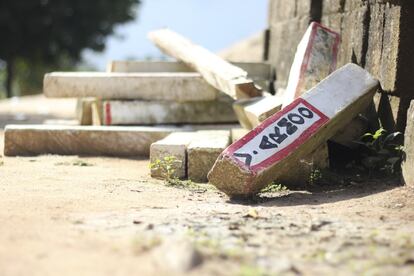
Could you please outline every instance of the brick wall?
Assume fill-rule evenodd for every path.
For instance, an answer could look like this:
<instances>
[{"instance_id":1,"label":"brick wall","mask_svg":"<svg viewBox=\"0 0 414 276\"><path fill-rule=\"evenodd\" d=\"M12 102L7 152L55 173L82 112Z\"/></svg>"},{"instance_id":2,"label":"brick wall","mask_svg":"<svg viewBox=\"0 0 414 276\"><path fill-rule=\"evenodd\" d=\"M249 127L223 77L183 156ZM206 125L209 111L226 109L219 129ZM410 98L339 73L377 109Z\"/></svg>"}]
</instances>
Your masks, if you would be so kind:
<instances>
[{"instance_id":1,"label":"brick wall","mask_svg":"<svg viewBox=\"0 0 414 276\"><path fill-rule=\"evenodd\" d=\"M298 44L308 25L312 21L317 21L341 33L341 45L338 60L338 66L351 62L356 63L365 68L380 80L382 91L376 96L375 101L382 123L389 129L403 130L405 126L406 114L410 99L414 99L414 1L409 0L288 0L269 0L269 29L267 58L274 68L277 88L286 87L290 67Z\"/></svg>"}]
</instances>

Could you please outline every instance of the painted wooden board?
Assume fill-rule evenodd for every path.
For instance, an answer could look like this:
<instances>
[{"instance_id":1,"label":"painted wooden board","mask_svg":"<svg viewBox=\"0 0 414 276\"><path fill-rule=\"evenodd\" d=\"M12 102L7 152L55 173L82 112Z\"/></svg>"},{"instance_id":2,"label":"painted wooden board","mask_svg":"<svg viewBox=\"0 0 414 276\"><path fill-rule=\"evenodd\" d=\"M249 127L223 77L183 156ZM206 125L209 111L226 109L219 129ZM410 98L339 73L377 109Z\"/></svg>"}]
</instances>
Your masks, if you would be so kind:
<instances>
[{"instance_id":1,"label":"painted wooden board","mask_svg":"<svg viewBox=\"0 0 414 276\"><path fill-rule=\"evenodd\" d=\"M169 55L185 63L200 73L209 84L233 98L236 99L261 96L261 89L255 86L253 81L248 77L248 73L244 70L229 63L215 54L200 46L194 44L189 40L182 36L168 29L162 29L148 33L150 40L164 52Z\"/></svg>"},{"instance_id":2,"label":"painted wooden board","mask_svg":"<svg viewBox=\"0 0 414 276\"><path fill-rule=\"evenodd\" d=\"M104 101L102 110L103 116L103 121L104 125L125 125L160 124L206 123L224 123L237 122L236 116L232 108L232 104L233 100L227 96L223 99L221 95L218 100L212 101L205 101L181 103L164 101Z\"/></svg>"},{"instance_id":3,"label":"painted wooden board","mask_svg":"<svg viewBox=\"0 0 414 276\"><path fill-rule=\"evenodd\" d=\"M309 26L305 34L299 44L297 50L290 72L287 87L284 96L283 107L287 106L295 99L319 83L323 79L336 69L337 57L340 40L339 34L313 21Z\"/></svg>"},{"instance_id":4,"label":"painted wooden board","mask_svg":"<svg viewBox=\"0 0 414 276\"><path fill-rule=\"evenodd\" d=\"M175 61L122 61L116 60L108 63L107 68L107 72L117 72L121 73L123 72L127 73L138 72L146 73L179 72L191 72L195 73L196 71L184 63ZM247 72L249 77L254 80L262 80L269 81L271 78L271 68L270 64L266 63L240 62L229 62L233 65L239 67Z\"/></svg>"},{"instance_id":5,"label":"painted wooden board","mask_svg":"<svg viewBox=\"0 0 414 276\"><path fill-rule=\"evenodd\" d=\"M210 85L197 73L114 73L92 72L55 72L46 74L44 80L44 92L45 96L54 98L81 97L95 97L101 99L130 99L153 100L160 100L181 102L198 101L210 101L216 99L219 91Z\"/></svg>"},{"instance_id":6,"label":"painted wooden board","mask_svg":"<svg viewBox=\"0 0 414 276\"><path fill-rule=\"evenodd\" d=\"M329 76L315 87L297 99L285 108L272 116L224 151L217 160L208 177L210 182L230 196L246 196L255 194L272 181L281 178L284 170L295 170L296 163L310 154L349 123L356 114L368 106L378 86L378 82L365 70L354 64L348 64Z\"/></svg>"}]
</instances>

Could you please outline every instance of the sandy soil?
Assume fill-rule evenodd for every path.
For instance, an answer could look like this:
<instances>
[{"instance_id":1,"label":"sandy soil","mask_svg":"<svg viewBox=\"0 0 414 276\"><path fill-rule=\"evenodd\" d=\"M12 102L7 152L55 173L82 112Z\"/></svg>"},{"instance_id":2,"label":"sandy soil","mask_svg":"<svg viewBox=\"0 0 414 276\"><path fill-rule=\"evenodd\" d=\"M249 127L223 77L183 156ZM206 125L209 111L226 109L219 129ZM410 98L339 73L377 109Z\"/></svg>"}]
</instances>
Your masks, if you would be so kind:
<instances>
[{"instance_id":1,"label":"sandy soil","mask_svg":"<svg viewBox=\"0 0 414 276\"><path fill-rule=\"evenodd\" d=\"M209 185L186 185L182 187L173 187L149 177L148 160L69 156L41 156L26 158L2 158L0 168L0 275L178 275L186 273L193 275L261 275L265 273L272 275L354 275L414 275L414 192L398 185L398 180L376 181L358 183L345 180L342 184L319 187L314 191L285 191L261 195L253 202L233 202ZM15 114L0 111L1 125L12 122ZM67 114L48 114L44 117L68 118ZM27 113L31 121L36 121L33 113Z\"/></svg>"}]
</instances>

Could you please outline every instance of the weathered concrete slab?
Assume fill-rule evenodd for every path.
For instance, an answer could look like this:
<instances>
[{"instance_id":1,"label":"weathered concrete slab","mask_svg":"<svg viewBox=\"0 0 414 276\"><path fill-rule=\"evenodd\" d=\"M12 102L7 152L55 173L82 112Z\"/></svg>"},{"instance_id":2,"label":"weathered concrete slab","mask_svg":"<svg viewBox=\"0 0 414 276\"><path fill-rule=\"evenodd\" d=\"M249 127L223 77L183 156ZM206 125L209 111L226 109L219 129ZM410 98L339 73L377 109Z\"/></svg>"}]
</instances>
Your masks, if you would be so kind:
<instances>
[{"instance_id":1,"label":"weathered concrete slab","mask_svg":"<svg viewBox=\"0 0 414 276\"><path fill-rule=\"evenodd\" d=\"M191 142L187 149L188 155L188 178L195 182L207 182L207 175L210 170L213 166L217 158L221 153L230 143L231 138L230 135L230 131L199 131L196 138Z\"/></svg>"},{"instance_id":2,"label":"weathered concrete slab","mask_svg":"<svg viewBox=\"0 0 414 276\"><path fill-rule=\"evenodd\" d=\"M182 62L172 61L112 61L108 63L107 72L132 73L134 72L147 73L180 72L191 72L196 73L196 71ZM271 68L270 64L261 62L229 62L233 65L239 67L247 72L250 78L254 80L267 80L267 81L271 79Z\"/></svg>"},{"instance_id":3,"label":"weathered concrete slab","mask_svg":"<svg viewBox=\"0 0 414 276\"><path fill-rule=\"evenodd\" d=\"M405 156L404 160L402 164L402 170L403 180L405 184L409 187L414 188L414 100L413 100L408 111L407 118L407 124L404 136L404 150Z\"/></svg>"},{"instance_id":4,"label":"weathered concrete slab","mask_svg":"<svg viewBox=\"0 0 414 276\"><path fill-rule=\"evenodd\" d=\"M41 125L8 125L5 129L4 154L7 156L29 156L45 154L75 155L116 156L148 156L151 144L165 137L171 133L183 129L175 127L120 127L110 126L106 127L86 126L63 126Z\"/></svg>"},{"instance_id":5,"label":"weathered concrete slab","mask_svg":"<svg viewBox=\"0 0 414 276\"><path fill-rule=\"evenodd\" d=\"M285 108L268 119L240 140L227 148L220 156L208 176L209 181L221 190L231 196L246 196L255 194L272 181L281 178L286 169L294 170L299 161L310 154L349 123L356 114L368 106L378 86L378 82L367 72L355 64L348 64L333 73L314 88L310 90Z\"/></svg>"},{"instance_id":6,"label":"weathered concrete slab","mask_svg":"<svg viewBox=\"0 0 414 276\"><path fill-rule=\"evenodd\" d=\"M214 87L235 99L246 98L261 96L261 89L255 86L254 82L248 77L248 73L242 69L229 63L215 54L200 46L194 44L190 41L182 36L168 29L162 29L148 33L150 40L164 52L169 55L182 61L190 66L200 73L206 81Z\"/></svg>"},{"instance_id":7,"label":"weathered concrete slab","mask_svg":"<svg viewBox=\"0 0 414 276\"><path fill-rule=\"evenodd\" d=\"M186 178L187 174L187 147L196 136L196 132L178 132L168 135L167 137L152 144L150 148L150 160L153 165L158 160L164 162L164 157L172 157L176 159L171 164L174 171L171 177L174 177L182 179ZM166 178L166 174L165 169L159 168L151 168L151 176L157 178Z\"/></svg>"},{"instance_id":8,"label":"weathered concrete slab","mask_svg":"<svg viewBox=\"0 0 414 276\"><path fill-rule=\"evenodd\" d=\"M130 99L153 100L161 100L181 102L194 101L206 101L216 99L218 92L215 88L210 85L197 73L113 73L91 72L55 72L46 74L44 80L44 94L48 97L94 97L102 99Z\"/></svg>"},{"instance_id":9,"label":"weathered concrete slab","mask_svg":"<svg viewBox=\"0 0 414 276\"><path fill-rule=\"evenodd\" d=\"M236 116L232 108L232 99L226 96L226 98L220 96L220 100L212 101L205 101L181 103L164 101L103 101L103 119L104 125L123 125L160 124L205 123L224 123L237 122Z\"/></svg>"},{"instance_id":10,"label":"weathered concrete slab","mask_svg":"<svg viewBox=\"0 0 414 276\"><path fill-rule=\"evenodd\" d=\"M269 117L281 110L283 97L278 95L274 96L264 97L257 101L252 103L245 106L244 111L248 120L251 124L253 129Z\"/></svg>"},{"instance_id":11,"label":"weathered concrete slab","mask_svg":"<svg viewBox=\"0 0 414 276\"><path fill-rule=\"evenodd\" d=\"M323 79L336 69L337 56L340 39L339 34L313 21L309 26L298 46L292 66L290 71L288 83L283 99L283 107L289 105L293 100L297 98L305 92L319 83Z\"/></svg>"},{"instance_id":12,"label":"weathered concrete slab","mask_svg":"<svg viewBox=\"0 0 414 276\"><path fill-rule=\"evenodd\" d=\"M246 135L246 134L250 131L244 128L232 128L231 131L231 143L233 143L237 141Z\"/></svg>"}]
</instances>

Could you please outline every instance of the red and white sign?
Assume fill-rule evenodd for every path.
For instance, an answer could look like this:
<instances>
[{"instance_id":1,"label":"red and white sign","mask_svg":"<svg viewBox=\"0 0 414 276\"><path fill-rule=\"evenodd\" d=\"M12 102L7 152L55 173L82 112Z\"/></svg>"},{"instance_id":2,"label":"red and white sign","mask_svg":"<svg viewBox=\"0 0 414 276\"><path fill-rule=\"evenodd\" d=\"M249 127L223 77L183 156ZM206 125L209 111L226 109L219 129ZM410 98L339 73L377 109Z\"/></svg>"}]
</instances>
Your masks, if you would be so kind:
<instances>
[{"instance_id":1,"label":"red and white sign","mask_svg":"<svg viewBox=\"0 0 414 276\"><path fill-rule=\"evenodd\" d=\"M299 98L281 111L269 118L256 128L241 139L226 149L223 154L229 156L241 166L254 173L258 172L286 157L311 136L323 125L330 119L315 107L302 98Z\"/></svg>"}]
</instances>

